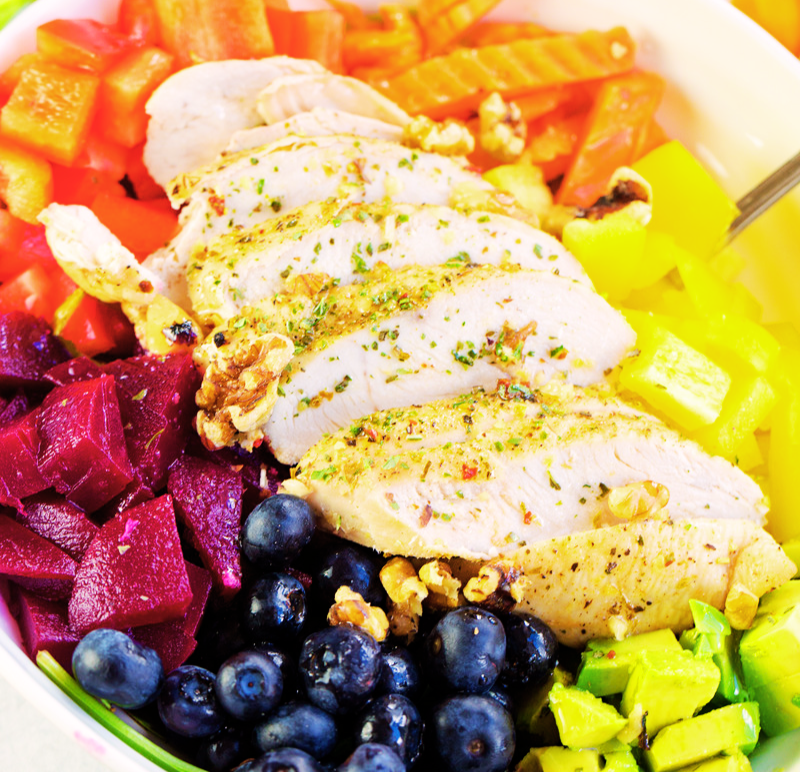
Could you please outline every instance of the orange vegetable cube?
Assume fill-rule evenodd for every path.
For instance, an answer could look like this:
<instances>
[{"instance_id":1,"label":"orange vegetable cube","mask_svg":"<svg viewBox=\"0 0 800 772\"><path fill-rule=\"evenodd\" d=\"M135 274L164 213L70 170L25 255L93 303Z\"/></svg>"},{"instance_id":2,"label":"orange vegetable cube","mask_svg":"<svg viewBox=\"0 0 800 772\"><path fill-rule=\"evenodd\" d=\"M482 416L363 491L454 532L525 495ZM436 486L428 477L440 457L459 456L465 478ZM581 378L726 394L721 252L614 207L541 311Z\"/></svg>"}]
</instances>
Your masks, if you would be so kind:
<instances>
[{"instance_id":1,"label":"orange vegetable cube","mask_svg":"<svg viewBox=\"0 0 800 772\"><path fill-rule=\"evenodd\" d=\"M25 147L37 151L50 160L69 165L73 162L84 147L96 106L96 98L100 83L99 77L93 74L68 70L56 64L42 61L33 64L24 71L0 117L0 131L5 137L15 140Z\"/></svg>"},{"instance_id":2,"label":"orange vegetable cube","mask_svg":"<svg viewBox=\"0 0 800 772\"><path fill-rule=\"evenodd\" d=\"M4 72L0 76L0 100L6 100L12 93L19 81L23 72L30 66L41 59L41 55L37 53L26 53L21 56Z\"/></svg>"},{"instance_id":3,"label":"orange vegetable cube","mask_svg":"<svg viewBox=\"0 0 800 772\"><path fill-rule=\"evenodd\" d=\"M158 45L160 41L158 26L158 18L153 0L121 0L117 23L119 30L133 40L145 45Z\"/></svg>"},{"instance_id":4,"label":"orange vegetable cube","mask_svg":"<svg viewBox=\"0 0 800 772\"><path fill-rule=\"evenodd\" d=\"M36 223L39 212L51 203L53 195L53 178L51 165L45 160L0 138L0 198L6 205L11 214L27 222Z\"/></svg>"},{"instance_id":5,"label":"orange vegetable cube","mask_svg":"<svg viewBox=\"0 0 800 772\"><path fill-rule=\"evenodd\" d=\"M267 6L267 18L274 41L275 53L299 58L316 60L328 69L338 73L342 72L342 49L345 32L345 17L335 10L294 11Z\"/></svg>"},{"instance_id":6,"label":"orange vegetable cube","mask_svg":"<svg viewBox=\"0 0 800 772\"><path fill-rule=\"evenodd\" d=\"M128 149L99 135L99 132L93 130L89 135L83 149L73 163L72 167L90 169L104 173L116 180L120 180L125 176L127 164Z\"/></svg>"},{"instance_id":7,"label":"orange vegetable cube","mask_svg":"<svg viewBox=\"0 0 800 772\"><path fill-rule=\"evenodd\" d=\"M90 19L57 19L41 25L37 30L37 49L47 59L67 67L86 69L96 72L103 72L130 49L133 44L129 38L115 31L109 26Z\"/></svg>"},{"instance_id":8,"label":"orange vegetable cube","mask_svg":"<svg viewBox=\"0 0 800 772\"><path fill-rule=\"evenodd\" d=\"M164 190L151 176L143 161L143 143L129 150L127 161L126 174L135 192L137 200L146 201L167 197Z\"/></svg>"},{"instance_id":9,"label":"orange vegetable cube","mask_svg":"<svg viewBox=\"0 0 800 772\"><path fill-rule=\"evenodd\" d=\"M108 173L89 168L73 168L54 165L53 169L54 187L54 200L61 204L90 206L97 196L101 193L106 193L122 199L126 194L124 188Z\"/></svg>"},{"instance_id":10,"label":"orange vegetable cube","mask_svg":"<svg viewBox=\"0 0 800 772\"><path fill-rule=\"evenodd\" d=\"M145 141L148 118L145 111L145 104L152 93L172 72L174 57L155 46L133 51L104 74L100 89L98 118L100 130L104 136L128 148Z\"/></svg>"}]
</instances>

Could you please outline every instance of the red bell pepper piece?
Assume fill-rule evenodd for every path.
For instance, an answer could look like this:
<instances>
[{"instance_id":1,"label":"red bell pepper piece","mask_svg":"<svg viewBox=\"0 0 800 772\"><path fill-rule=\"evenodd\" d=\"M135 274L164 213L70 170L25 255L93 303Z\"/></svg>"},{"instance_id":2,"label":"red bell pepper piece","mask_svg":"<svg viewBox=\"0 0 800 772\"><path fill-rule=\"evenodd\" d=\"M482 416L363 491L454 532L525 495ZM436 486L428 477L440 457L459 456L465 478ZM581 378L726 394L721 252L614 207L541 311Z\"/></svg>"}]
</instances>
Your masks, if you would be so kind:
<instances>
[{"instance_id":1,"label":"red bell pepper piece","mask_svg":"<svg viewBox=\"0 0 800 772\"><path fill-rule=\"evenodd\" d=\"M54 332L74 345L79 353L91 357L127 346L133 337L133 329L117 304L105 304L77 288L56 310L54 316Z\"/></svg>"},{"instance_id":2,"label":"red bell pepper piece","mask_svg":"<svg viewBox=\"0 0 800 772\"><path fill-rule=\"evenodd\" d=\"M4 282L18 274L21 264L19 252L26 234L26 224L21 220L15 217L7 209L0 209L0 282Z\"/></svg>"},{"instance_id":3,"label":"red bell pepper piece","mask_svg":"<svg viewBox=\"0 0 800 772\"><path fill-rule=\"evenodd\" d=\"M0 199L4 202L11 214L27 222L36 223L38 215L42 209L51 203L53 194L53 180L51 164L34 154L0 138Z\"/></svg>"},{"instance_id":4,"label":"red bell pepper piece","mask_svg":"<svg viewBox=\"0 0 800 772\"><path fill-rule=\"evenodd\" d=\"M32 64L23 73L0 117L0 130L4 136L40 153L47 159L68 165L75 161L85 144L94 113L100 81L96 75L86 72L71 71L52 63L43 61Z\"/></svg>"},{"instance_id":5,"label":"red bell pepper piece","mask_svg":"<svg viewBox=\"0 0 800 772\"><path fill-rule=\"evenodd\" d=\"M54 200L62 204L75 204L90 206L97 196L102 193L117 197L125 197L126 191L111 174L90 168L73 168L54 165L53 169L54 181Z\"/></svg>"},{"instance_id":6,"label":"red bell pepper piece","mask_svg":"<svg viewBox=\"0 0 800 772\"><path fill-rule=\"evenodd\" d=\"M56 307L52 300L55 289L48 275L48 271L41 263L36 263L10 281L0 285L0 313L7 313L13 311L24 311L51 320Z\"/></svg>"},{"instance_id":7,"label":"red bell pepper piece","mask_svg":"<svg viewBox=\"0 0 800 772\"><path fill-rule=\"evenodd\" d=\"M117 24L120 31L132 39L144 45L158 45L160 41L158 26L158 18L153 0L122 0L120 5Z\"/></svg>"},{"instance_id":8,"label":"red bell pepper piece","mask_svg":"<svg viewBox=\"0 0 800 772\"><path fill-rule=\"evenodd\" d=\"M138 200L147 201L165 198L166 194L162 187L152 178L143 161L143 143L129 150L126 173Z\"/></svg>"},{"instance_id":9,"label":"red bell pepper piece","mask_svg":"<svg viewBox=\"0 0 800 772\"><path fill-rule=\"evenodd\" d=\"M275 53L299 58L316 60L333 72L343 72L343 44L346 24L344 16L335 10L292 11L267 5L267 19L274 39Z\"/></svg>"},{"instance_id":10,"label":"red bell pepper piece","mask_svg":"<svg viewBox=\"0 0 800 772\"><path fill-rule=\"evenodd\" d=\"M117 32L111 27L90 19L57 19L41 25L37 30L37 49L44 57L65 67L85 69L100 73L108 69L135 44L126 36Z\"/></svg>"}]
</instances>

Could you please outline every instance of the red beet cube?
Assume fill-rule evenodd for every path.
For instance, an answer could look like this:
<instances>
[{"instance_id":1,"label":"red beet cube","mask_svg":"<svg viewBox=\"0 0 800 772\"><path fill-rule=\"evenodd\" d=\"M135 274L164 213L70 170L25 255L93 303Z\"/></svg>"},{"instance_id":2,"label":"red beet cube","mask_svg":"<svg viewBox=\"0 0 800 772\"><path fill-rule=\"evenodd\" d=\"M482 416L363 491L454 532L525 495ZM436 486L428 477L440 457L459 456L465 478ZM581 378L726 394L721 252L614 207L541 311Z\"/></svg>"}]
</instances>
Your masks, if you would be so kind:
<instances>
[{"instance_id":1,"label":"red beet cube","mask_svg":"<svg viewBox=\"0 0 800 772\"><path fill-rule=\"evenodd\" d=\"M0 515L0 573L38 594L53 600L58 600L69 596L76 574L77 564L70 556L49 541L34 533L5 515Z\"/></svg>"},{"instance_id":2,"label":"red beet cube","mask_svg":"<svg viewBox=\"0 0 800 772\"><path fill-rule=\"evenodd\" d=\"M47 651L70 673L72 654L80 639L69 627L66 603L62 603L45 600L21 588L17 588L17 600L19 608L18 620L26 652L34 661L39 651Z\"/></svg>"},{"instance_id":3,"label":"red beet cube","mask_svg":"<svg viewBox=\"0 0 800 772\"><path fill-rule=\"evenodd\" d=\"M39 468L56 489L84 511L93 512L123 490L133 478L133 471L127 454L114 380L110 375L95 379L62 386L53 390L44 400L38 422L41 444L39 452Z\"/></svg>"},{"instance_id":4,"label":"red beet cube","mask_svg":"<svg viewBox=\"0 0 800 772\"><path fill-rule=\"evenodd\" d=\"M99 522L105 522L121 512L145 502L153 499L155 495L151 488L145 485L134 475L134 480L119 494L109 501L99 510L92 514ZM137 469L134 473L136 476Z\"/></svg>"},{"instance_id":5,"label":"red beet cube","mask_svg":"<svg viewBox=\"0 0 800 772\"><path fill-rule=\"evenodd\" d=\"M27 395L19 389L10 400L5 403L0 414L0 426L6 426L14 420L19 417L26 414L30 411L30 401Z\"/></svg>"},{"instance_id":6,"label":"red beet cube","mask_svg":"<svg viewBox=\"0 0 800 772\"><path fill-rule=\"evenodd\" d=\"M241 571L239 542L242 514L242 500L243 486L240 472L203 460L184 456L170 470L168 489L174 500L177 515L185 527L206 568L211 572L216 587L225 598L234 595L241 588Z\"/></svg>"},{"instance_id":7,"label":"red beet cube","mask_svg":"<svg viewBox=\"0 0 800 772\"><path fill-rule=\"evenodd\" d=\"M183 664L194 651L197 645L196 640L181 629L179 624L174 622L135 628L127 632L135 641L156 651L160 658L166 674Z\"/></svg>"},{"instance_id":8,"label":"red beet cube","mask_svg":"<svg viewBox=\"0 0 800 772\"><path fill-rule=\"evenodd\" d=\"M45 379L56 386L61 386L86 380L98 378L104 374L103 368L98 364L86 356L82 356L59 364L49 369L44 375Z\"/></svg>"},{"instance_id":9,"label":"red beet cube","mask_svg":"<svg viewBox=\"0 0 800 772\"><path fill-rule=\"evenodd\" d=\"M21 311L16 311L0 315L0 388L23 386L40 388L50 386L43 379L44 373L53 366L70 358L65 347L53 334L51 329L43 319Z\"/></svg>"},{"instance_id":10,"label":"red beet cube","mask_svg":"<svg viewBox=\"0 0 800 772\"><path fill-rule=\"evenodd\" d=\"M122 629L177 619L185 613L192 599L192 595L178 534L172 502L170 496L163 496L122 512L102 526L86 553L76 575L74 591L69 603L70 627L82 634L98 627Z\"/></svg>"},{"instance_id":11,"label":"red beet cube","mask_svg":"<svg viewBox=\"0 0 800 772\"><path fill-rule=\"evenodd\" d=\"M199 628L212 587L212 577L208 571L187 561L185 564L192 594L192 600L181 624L185 633L190 636L194 636Z\"/></svg>"},{"instance_id":12,"label":"red beet cube","mask_svg":"<svg viewBox=\"0 0 800 772\"><path fill-rule=\"evenodd\" d=\"M48 488L50 484L41 473L38 466L38 453L40 449L40 438L37 429L37 420L39 409L16 419L6 426L0 429L0 503L16 507L20 506L20 499L32 495Z\"/></svg>"},{"instance_id":13,"label":"red beet cube","mask_svg":"<svg viewBox=\"0 0 800 772\"><path fill-rule=\"evenodd\" d=\"M83 512L54 491L47 491L26 499L15 517L18 522L62 549L76 561L80 561L99 529Z\"/></svg>"}]
</instances>

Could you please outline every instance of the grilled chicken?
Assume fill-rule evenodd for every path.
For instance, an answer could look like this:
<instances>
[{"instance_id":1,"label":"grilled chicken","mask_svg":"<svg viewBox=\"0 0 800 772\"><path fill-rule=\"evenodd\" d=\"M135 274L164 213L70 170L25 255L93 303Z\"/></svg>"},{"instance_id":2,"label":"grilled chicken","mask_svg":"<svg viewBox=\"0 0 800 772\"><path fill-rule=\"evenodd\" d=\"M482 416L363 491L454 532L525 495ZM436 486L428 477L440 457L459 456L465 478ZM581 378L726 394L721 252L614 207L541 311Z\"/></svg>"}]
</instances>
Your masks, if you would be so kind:
<instances>
[{"instance_id":1,"label":"grilled chicken","mask_svg":"<svg viewBox=\"0 0 800 772\"><path fill-rule=\"evenodd\" d=\"M737 519L654 520L650 519L582 532L532 544L490 564L508 583L518 582L515 592L523 598L517 609L536 615L551 627L561 642L578 647L593 638L631 635L667 627L679 632L693 625L689 601L695 599L731 613L740 597L749 597L753 613L757 598L792 578L796 568L772 537L753 521Z\"/></svg>"},{"instance_id":2,"label":"grilled chicken","mask_svg":"<svg viewBox=\"0 0 800 772\"><path fill-rule=\"evenodd\" d=\"M302 74L290 75L275 80L265 87L258 96L258 110L266 124L279 123L296 114L306 112L316 107L321 107L348 112L403 127L411 120L410 116L397 105L367 84L357 79L328 72L311 72Z\"/></svg>"},{"instance_id":3,"label":"grilled chicken","mask_svg":"<svg viewBox=\"0 0 800 772\"><path fill-rule=\"evenodd\" d=\"M325 69L316 62L278 56L260 60L239 60L203 63L180 71L169 78L156 89L145 107L150 117L144 154L145 163L152 177L164 187L178 174L190 171L212 162L226 146L234 132L259 125L264 122L257 109L257 96L272 80L291 74L325 73Z\"/></svg>"},{"instance_id":4,"label":"grilled chicken","mask_svg":"<svg viewBox=\"0 0 800 772\"><path fill-rule=\"evenodd\" d=\"M372 139L400 142L403 137L403 130L397 125L367 117L329 108L316 107L310 111L297 113L284 121L234 132L225 150L226 155L261 147L291 135L307 137L335 135L352 135Z\"/></svg>"},{"instance_id":5,"label":"grilled chicken","mask_svg":"<svg viewBox=\"0 0 800 772\"><path fill-rule=\"evenodd\" d=\"M623 521L633 513L614 489L645 482L668 493L667 512L672 519L737 519L762 524L766 510L760 488L745 474L721 457L713 457L653 417L594 389L583 390L566 387L531 392L521 387L508 387L495 394L474 394L432 404L380 413L362 419L320 441L300 460L297 478L328 529L385 553L425 557L491 558L523 544L531 545Z\"/></svg>"},{"instance_id":6,"label":"grilled chicken","mask_svg":"<svg viewBox=\"0 0 800 772\"><path fill-rule=\"evenodd\" d=\"M393 270L415 265L437 265L455 257L473 263L501 265L516 264L526 268L551 272L591 286L581 264L552 236L510 217L482 212L466 214L444 206L382 203L343 205L333 202L310 204L243 231L227 234L194 255L188 273L190 299L197 317L213 326L297 282L323 276L348 284L363 280L379 262Z\"/></svg>"},{"instance_id":7,"label":"grilled chicken","mask_svg":"<svg viewBox=\"0 0 800 772\"><path fill-rule=\"evenodd\" d=\"M263 432L274 454L282 463L293 463L323 435L375 411L457 395L478 386L492 388L499 379L514 377L531 383L559 376L577 384L595 383L617 365L633 344L635 336L622 317L588 286L547 272L508 267L465 265L458 259L444 266L377 271L364 284L313 288L317 293L305 302L295 293L280 295L228 321L219 331L229 345L239 332L256 328L265 333L284 333L295 341L296 357L282 375L280 395ZM261 438L252 434L239 440L248 445Z\"/></svg>"}]
</instances>

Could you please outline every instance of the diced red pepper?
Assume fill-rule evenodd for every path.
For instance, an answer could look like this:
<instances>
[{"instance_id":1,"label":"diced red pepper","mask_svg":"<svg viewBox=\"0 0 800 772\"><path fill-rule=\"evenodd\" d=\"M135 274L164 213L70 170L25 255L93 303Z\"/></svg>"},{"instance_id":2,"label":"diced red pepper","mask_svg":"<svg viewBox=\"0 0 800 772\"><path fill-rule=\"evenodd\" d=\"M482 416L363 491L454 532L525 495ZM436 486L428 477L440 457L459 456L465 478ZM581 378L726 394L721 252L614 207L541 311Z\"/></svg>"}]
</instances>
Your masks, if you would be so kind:
<instances>
[{"instance_id":1,"label":"diced red pepper","mask_svg":"<svg viewBox=\"0 0 800 772\"><path fill-rule=\"evenodd\" d=\"M53 194L53 178L51 165L45 160L0 138L0 198L6 205L11 214L30 223L36 223L38 215L42 209L51 203Z\"/></svg>"},{"instance_id":2,"label":"diced red pepper","mask_svg":"<svg viewBox=\"0 0 800 772\"><path fill-rule=\"evenodd\" d=\"M123 344L127 344L133 334L132 328L117 304L105 304L77 288L56 310L54 317L54 332L74 345L78 352L90 357L117 349Z\"/></svg>"},{"instance_id":3,"label":"diced red pepper","mask_svg":"<svg viewBox=\"0 0 800 772\"><path fill-rule=\"evenodd\" d=\"M7 313L13 311L22 311L50 319L55 309L50 300L53 288L46 269L39 263L33 265L12 280L0 285L0 313Z\"/></svg>"},{"instance_id":4,"label":"diced red pepper","mask_svg":"<svg viewBox=\"0 0 800 772\"><path fill-rule=\"evenodd\" d=\"M108 175L115 180L121 180L126 174L128 155L128 149L100 135L96 127L98 121L95 121L83 149L72 165L73 167L91 169Z\"/></svg>"},{"instance_id":5,"label":"diced red pepper","mask_svg":"<svg viewBox=\"0 0 800 772\"><path fill-rule=\"evenodd\" d=\"M21 220L15 217L7 209L0 209L0 282L4 282L18 274L21 264L18 254L26 234L26 224Z\"/></svg>"},{"instance_id":6,"label":"diced red pepper","mask_svg":"<svg viewBox=\"0 0 800 772\"><path fill-rule=\"evenodd\" d=\"M143 143L129 150L126 168L127 176L134 189L137 199L144 201L165 198L166 194L162 187L152 178L143 161Z\"/></svg>"},{"instance_id":7,"label":"diced red pepper","mask_svg":"<svg viewBox=\"0 0 800 772\"><path fill-rule=\"evenodd\" d=\"M53 169L54 179L54 200L61 204L90 206L97 196L103 193L118 197L125 197L126 193L123 187L117 182L115 177L107 173L88 168L81 169L54 165Z\"/></svg>"},{"instance_id":8,"label":"diced red pepper","mask_svg":"<svg viewBox=\"0 0 800 772\"><path fill-rule=\"evenodd\" d=\"M277 8L268 5L266 10L269 27L274 39L275 53L299 58L316 60L333 72L342 72L343 41L345 34L345 18L338 11L329 10L295 11Z\"/></svg>"},{"instance_id":9,"label":"diced red pepper","mask_svg":"<svg viewBox=\"0 0 800 772\"><path fill-rule=\"evenodd\" d=\"M68 165L75 161L85 145L94 113L100 81L96 75L86 72L71 71L52 63L43 61L34 63L24 71L0 117L0 130L4 136L42 154L47 159Z\"/></svg>"},{"instance_id":10,"label":"diced red pepper","mask_svg":"<svg viewBox=\"0 0 800 772\"><path fill-rule=\"evenodd\" d=\"M160 40L158 25L158 18L153 0L121 0L118 17L118 29L130 38L146 45L157 45Z\"/></svg>"},{"instance_id":11,"label":"diced red pepper","mask_svg":"<svg viewBox=\"0 0 800 772\"><path fill-rule=\"evenodd\" d=\"M48 59L66 67L85 69L100 73L105 71L135 45L128 37L116 31L111 27L90 19L56 19L40 26L37 30L37 50Z\"/></svg>"},{"instance_id":12,"label":"diced red pepper","mask_svg":"<svg viewBox=\"0 0 800 772\"><path fill-rule=\"evenodd\" d=\"M156 47L147 47L130 53L105 73L100 89L98 123L101 134L127 148L131 148L145 140L148 117L145 111L145 103L157 86L170 75L175 57Z\"/></svg>"}]
</instances>

